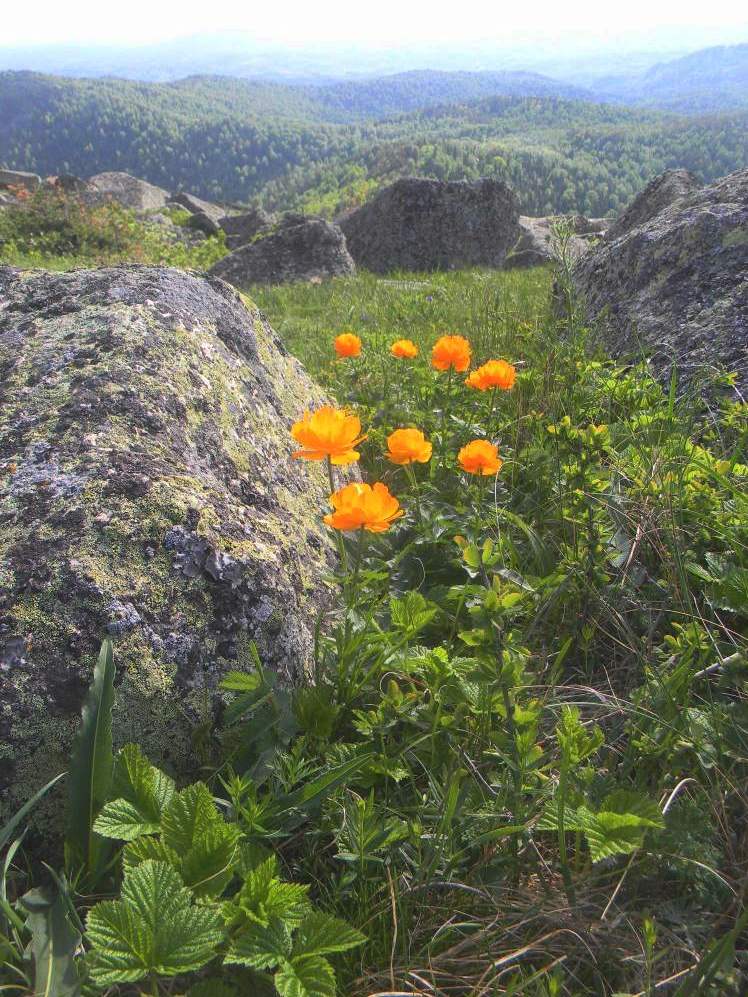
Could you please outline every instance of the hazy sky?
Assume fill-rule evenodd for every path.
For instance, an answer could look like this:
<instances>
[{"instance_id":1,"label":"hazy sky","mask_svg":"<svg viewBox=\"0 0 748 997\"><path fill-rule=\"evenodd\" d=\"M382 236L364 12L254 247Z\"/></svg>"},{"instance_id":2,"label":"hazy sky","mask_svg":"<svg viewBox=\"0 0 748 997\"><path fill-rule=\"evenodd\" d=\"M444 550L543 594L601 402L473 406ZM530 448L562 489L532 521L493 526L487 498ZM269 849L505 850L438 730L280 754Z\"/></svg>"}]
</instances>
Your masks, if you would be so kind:
<instances>
[{"instance_id":1,"label":"hazy sky","mask_svg":"<svg viewBox=\"0 0 748 997\"><path fill-rule=\"evenodd\" d=\"M377 0L373 4L352 0L178 0L128 0L123 5L96 0L38 0L29 6L9 0L0 19L0 45L71 42L146 43L172 38L236 30L250 33L257 41L307 48L324 43L357 42L368 47L486 42L503 45L555 37L605 43L623 37L645 43L653 34L661 38L665 27L685 29L695 46L748 39L744 33L733 37L733 29L748 27L745 5L738 0L712 0L705 4L686 3L681 0L628 0L624 5L603 0L533 0L527 3L505 0Z\"/></svg>"}]
</instances>

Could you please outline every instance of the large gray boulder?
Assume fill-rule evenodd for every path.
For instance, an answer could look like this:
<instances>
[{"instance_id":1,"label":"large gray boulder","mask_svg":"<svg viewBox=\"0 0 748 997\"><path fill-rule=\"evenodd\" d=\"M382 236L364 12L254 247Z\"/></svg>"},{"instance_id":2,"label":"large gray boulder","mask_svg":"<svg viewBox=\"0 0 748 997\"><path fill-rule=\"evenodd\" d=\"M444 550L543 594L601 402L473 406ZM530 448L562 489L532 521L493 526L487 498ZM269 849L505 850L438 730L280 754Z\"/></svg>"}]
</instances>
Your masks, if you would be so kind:
<instances>
[{"instance_id":1,"label":"large gray boulder","mask_svg":"<svg viewBox=\"0 0 748 997\"><path fill-rule=\"evenodd\" d=\"M2 818L69 763L68 753L99 645L105 635L114 637L118 681L115 741L138 740L155 762L183 774L195 763L189 730L216 704L215 687L225 670L249 667L248 643L254 639L264 664L291 683L310 671L317 616L325 596L322 578L334 563L329 532L320 522L329 496L322 467L291 459L290 422L323 399L298 362L287 354L264 319L223 281L167 268L118 266L60 274L0 269L0 731Z\"/></svg>"},{"instance_id":2,"label":"large gray boulder","mask_svg":"<svg viewBox=\"0 0 748 997\"><path fill-rule=\"evenodd\" d=\"M256 237L253 242L234 251L217 262L210 272L227 280L236 286L244 288L256 283L275 284L289 282L320 280L336 276L349 275L355 271L354 263L346 247L346 241L340 228L322 219L291 215L273 229Z\"/></svg>"},{"instance_id":3,"label":"large gray boulder","mask_svg":"<svg viewBox=\"0 0 748 997\"><path fill-rule=\"evenodd\" d=\"M396 270L421 271L447 270L476 265L500 267L507 253L520 236L518 202L514 191L502 182L490 179L450 182L418 178L400 179L378 192L370 201L340 221L351 255L358 266L380 273Z\"/></svg>"},{"instance_id":4,"label":"large gray boulder","mask_svg":"<svg viewBox=\"0 0 748 997\"><path fill-rule=\"evenodd\" d=\"M680 199L699 190L700 184L696 177L684 168L666 171L653 179L637 196L607 231L608 239L616 239L631 230L644 224L662 211Z\"/></svg>"},{"instance_id":5,"label":"large gray boulder","mask_svg":"<svg viewBox=\"0 0 748 997\"><path fill-rule=\"evenodd\" d=\"M615 355L639 356L642 349L652 356L656 371L666 373L675 362L682 382L692 382L702 368L736 370L738 388L748 391L748 170L742 170L677 199L651 217L617 236L607 237L577 262L572 277L590 318L598 323Z\"/></svg>"},{"instance_id":6,"label":"large gray boulder","mask_svg":"<svg viewBox=\"0 0 748 997\"><path fill-rule=\"evenodd\" d=\"M235 249L248 244L259 234L265 232L277 223L277 217L259 208L253 208L242 213L223 217L220 221L220 226L226 234L226 242L230 249Z\"/></svg>"},{"instance_id":7,"label":"large gray boulder","mask_svg":"<svg viewBox=\"0 0 748 997\"><path fill-rule=\"evenodd\" d=\"M580 215L538 217L519 216L520 237L506 257L504 263L504 269L516 269L548 264L557 258L558 248L556 244L555 228L557 224L567 225L570 231L567 248L571 260L576 261L605 230L606 219L590 219Z\"/></svg>"},{"instance_id":8,"label":"large gray boulder","mask_svg":"<svg viewBox=\"0 0 748 997\"><path fill-rule=\"evenodd\" d=\"M163 189L124 172L111 171L95 175L90 178L89 182L102 198L114 200L123 206L139 213L144 213L161 210L170 199L168 192Z\"/></svg>"},{"instance_id":9,"label":"large gray boulder","mask_svg":"<svg viewBox=\"0 0 748 997\"><path fill-rule=\"evenodd\" d=\"M34 173L22 171L6 170L0 169L0 188L11 187L19 187L34 192L41 186L41 177Z\"/></svg>"},{"instance_id":10,"label":"large gray boulder","mask_svg":"<svg viewBox=\"0 0 748 997\"><path fill-rule=\"evenodd\" d=\"M188 211L193 215L205 215L210 218L213 222L217 223L223 218L226 213L225 209L218 205L200 198L192 194L185 192L179 192L171 196L169 203L178 205Z\"/></svg>"}]
</instances>

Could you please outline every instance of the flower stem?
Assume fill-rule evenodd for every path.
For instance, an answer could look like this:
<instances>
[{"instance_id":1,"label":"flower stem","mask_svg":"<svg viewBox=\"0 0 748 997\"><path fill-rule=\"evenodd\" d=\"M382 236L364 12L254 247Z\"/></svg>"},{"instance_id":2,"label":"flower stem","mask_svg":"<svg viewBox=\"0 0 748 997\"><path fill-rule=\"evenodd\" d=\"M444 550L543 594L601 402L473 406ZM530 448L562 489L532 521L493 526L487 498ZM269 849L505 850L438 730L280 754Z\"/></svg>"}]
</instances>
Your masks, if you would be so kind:
<instances>
[{"instance_id":1,"label":"flower stem","mask_svg":"<svg viewBox=\"0 0 748 997\"><path fill-rule=\"evenodd\" d=\"M442 408L439 437L440 435L440 455L439 464L442 470L444 466L446 452L446 422L451 400L451 391L453 372L453 367L449 366L447 384ZM432 475L435 467L432 464Z\"/></svg>"},{"instance_id":2,"label":"flower stem","mask_svg":"<svg viewBox=\"0 0 748 997\"><path fill-rule=\"evenodd\" d=\"M342 535L338 530L334 530L339 557L344 577L347 572L347 558L344 541ZM336 490L332 462L328 455L326 462L327 466L329 486L331 496Z\"/></svg>"},{"instance_id":3,"label":"flower stem","mask_svg":"<svg viewBox=\"0 0 748 997\"><path fill-rule=\"evenodd\" d=\"M403 467L412 486L416 509L417 520L420 527L423 523L420 502L419 486L415 470L412 464L407 464Z\"/></svg>"}]
</instances>

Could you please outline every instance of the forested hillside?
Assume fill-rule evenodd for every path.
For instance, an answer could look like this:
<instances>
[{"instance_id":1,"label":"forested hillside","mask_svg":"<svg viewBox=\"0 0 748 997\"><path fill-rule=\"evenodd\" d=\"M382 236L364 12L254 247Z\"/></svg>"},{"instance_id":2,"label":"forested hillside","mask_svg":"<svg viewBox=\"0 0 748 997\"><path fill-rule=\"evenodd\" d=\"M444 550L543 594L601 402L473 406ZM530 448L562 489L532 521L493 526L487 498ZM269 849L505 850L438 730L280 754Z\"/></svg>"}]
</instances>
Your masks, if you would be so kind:
<instances>
[{"instance_id":1,"label":"forested hillside","mask_svg":"<svg viewBox=\"0 0 748 997\"><path fill-rule=\"evenodd\" d=\"M748 112L688 118L552 96L497 96L455 103L454 96L462 87L470 96L489 84L498 87L511 85L541 85L531 74L407 74L378 81L313 88L200 76L165 85L116 80L74 80L29 73L0 73L0 165L47 174L71 172L85 177L104 170L125 170L169 189L184 187L209 198L233 201L259 199L272 208L298 206L331 215L359 201L381 183L411 172L441 178L490 176L509 181L519 193L526 214L576 210L598 215L621 208L652 175L669 166L685 166L707 181L748 164ZM419 100L434 101L434 105L395 115Z\"/></svg>"},{"instance_id":2,"label":"forested hillside","mask_svg":"<svg viewBox=\"0 0 748 997\"><path fill-rule=\"evenodd\" d=\"M615 96L627 103L663 108L684 113L705 113L730 108L735 109L748 108L748 44L721 46L704 49L664 63L657 64L641 75L598 80L597 89Z\"/></svg>"}]
</instances>

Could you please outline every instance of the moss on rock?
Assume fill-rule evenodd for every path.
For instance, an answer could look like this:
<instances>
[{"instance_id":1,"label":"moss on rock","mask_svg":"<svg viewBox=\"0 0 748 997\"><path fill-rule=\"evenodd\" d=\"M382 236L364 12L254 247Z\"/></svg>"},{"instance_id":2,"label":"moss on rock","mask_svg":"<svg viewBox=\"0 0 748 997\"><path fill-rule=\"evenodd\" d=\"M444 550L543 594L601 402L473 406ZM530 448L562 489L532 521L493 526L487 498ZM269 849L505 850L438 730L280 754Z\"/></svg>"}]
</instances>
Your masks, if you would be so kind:
<instances>
[{"instance_id":1,"label":"moss on rock","mask_svg":"<svg viewBox=\"0 0 748 997\"><path fill-rule=\"evenodd\" d=\"M222 281L166 268L124 266L63 274L0 270L0 684L0 754L4 762L0 789L6 814L64 766L101 638L114 637L118 669L115 739L140 741L156 762L183 774L193 763L190 728L203 721L222 672L240 666L248 639L255 640L263 661L289 683L300 680L309 667L316 618L325 597L322 577L331 564L332 546L319 522L327 491L321 468L291 461L290 422L323 398L296 360L287 354L262 316Z\"/></svg>"}]
</instances>

